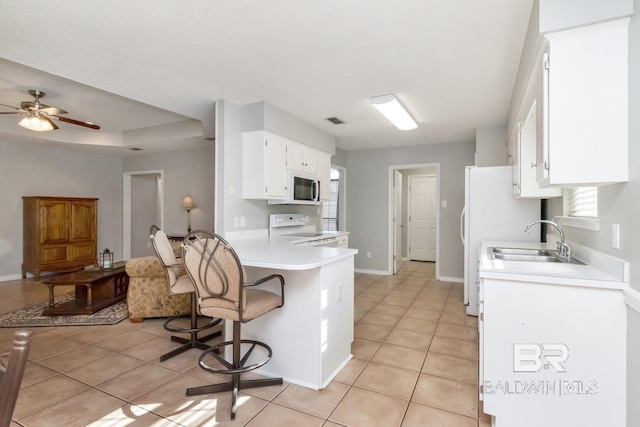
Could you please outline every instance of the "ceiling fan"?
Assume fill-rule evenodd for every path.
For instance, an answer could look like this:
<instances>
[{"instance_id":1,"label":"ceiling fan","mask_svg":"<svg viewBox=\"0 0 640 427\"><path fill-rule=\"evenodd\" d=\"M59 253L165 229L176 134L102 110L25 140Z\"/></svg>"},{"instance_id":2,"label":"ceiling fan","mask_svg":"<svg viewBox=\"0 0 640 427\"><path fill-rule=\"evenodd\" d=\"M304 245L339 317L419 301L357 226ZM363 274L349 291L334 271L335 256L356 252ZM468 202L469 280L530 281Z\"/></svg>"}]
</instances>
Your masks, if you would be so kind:
<instances>
[{"instance_id":1,"label":"ceiling fan","mask_svg":"<svg viewBox=\"0 0 640 427\"><path fill-rule=\"evenodd\" d=\"M0 112L0 114L22 114L24 117L19 123L19 125L28 129L36 131L46 131L59 129L58 127L52 120L68 123L94 129L100 129L100 126L91 122L81 121L62 116L68 112L55 107L51 107L40 102L40 98L46 96L45 92L33 89L28 92L35 98L34 101L22 101L20 108L4 104L0 104L2 106L17 110L10 112Z\"/></svg>"}]
</instances>

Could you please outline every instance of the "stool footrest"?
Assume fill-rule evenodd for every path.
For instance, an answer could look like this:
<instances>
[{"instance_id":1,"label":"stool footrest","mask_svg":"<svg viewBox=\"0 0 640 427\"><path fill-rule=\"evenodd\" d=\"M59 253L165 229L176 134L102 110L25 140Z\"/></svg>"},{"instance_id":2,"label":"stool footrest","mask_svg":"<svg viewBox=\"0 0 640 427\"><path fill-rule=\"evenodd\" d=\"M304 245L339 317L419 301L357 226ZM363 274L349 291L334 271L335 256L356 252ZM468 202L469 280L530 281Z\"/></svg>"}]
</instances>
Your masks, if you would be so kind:
<instances>
[{"instance_id":1,"label":"stool footrest","mask_svg":"<svg viewBox=\"0 0 640 427\"><path fill-rule=\"evenodd\" d=\"M239 365L235 366L224 358L223 348L234 344L234 341L228 341L217 344L210 347L200 355L199 362L200 367L210 372L218 374L237 374L249 372L262 366L268 362L272 356L272 349L266 344L258 341L245 339L240 341L240 344L251 344L251 347L240 361ZM246 367L245 364L256 346L260 347L266 350L268 354L264 359ZM225 366L225 368L215 368L208 365L204 360L209 355Z\"/></svg>"},{"instance_id":2,"label":"stool footrest","mask_svg":"<svg viewBox=\"0 0 640 427\"><path fill-rule=\"evenodd\" d=\"M170 317L165 321L163 326L165 330L174 333L187 333L200 332L211 328L219 324L223 319L212 319L212 321L201 326L186 328L178 327L171 324L178 319L190 318L190 314L186 313L188 314L184 314Z\"/></svg>"}]
</instances>

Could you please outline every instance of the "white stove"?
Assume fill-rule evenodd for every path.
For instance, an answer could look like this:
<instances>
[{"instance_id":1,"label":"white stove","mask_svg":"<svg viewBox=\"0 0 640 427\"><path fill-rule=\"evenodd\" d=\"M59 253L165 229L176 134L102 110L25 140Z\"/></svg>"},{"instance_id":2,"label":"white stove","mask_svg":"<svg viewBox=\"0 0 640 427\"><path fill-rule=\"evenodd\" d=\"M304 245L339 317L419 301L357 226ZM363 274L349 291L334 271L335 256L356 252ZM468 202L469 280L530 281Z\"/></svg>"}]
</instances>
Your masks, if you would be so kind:
<instances>
[{"instance_id":1,"label":"white stove","mask_svg":"<svg viewBox=\"0 0 640 427\"><path fill-rule=\"evenodd\" d=\"M308 217L304 214L271 214L269 217L269 231L271 236L284 236L299 237L299 239L292 240L292 244L310 246L339 247L348 247L348 232L320 232L316 231L316 226L308 224Z\"/></svg>"}]
</instances>

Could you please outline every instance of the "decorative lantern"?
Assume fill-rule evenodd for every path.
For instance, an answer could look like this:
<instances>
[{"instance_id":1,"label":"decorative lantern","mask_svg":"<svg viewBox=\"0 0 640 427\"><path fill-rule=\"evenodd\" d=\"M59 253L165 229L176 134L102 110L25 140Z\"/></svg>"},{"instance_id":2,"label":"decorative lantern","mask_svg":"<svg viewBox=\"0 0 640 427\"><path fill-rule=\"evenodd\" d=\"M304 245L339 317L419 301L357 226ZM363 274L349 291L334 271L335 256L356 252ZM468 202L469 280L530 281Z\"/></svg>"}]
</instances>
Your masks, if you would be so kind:
<instances>
[{"instance_id":1,"label":"decorative lantern","mask_svg":"<svg viewBox=\"0 0 640 427\"><path fill-rule=\"evenodd\" d=\"M113 267L113 252L110 251L109 248L105 248L103 252L99 253L99 266L100 268L109 269Z\"/></svg>"}]
</instances>

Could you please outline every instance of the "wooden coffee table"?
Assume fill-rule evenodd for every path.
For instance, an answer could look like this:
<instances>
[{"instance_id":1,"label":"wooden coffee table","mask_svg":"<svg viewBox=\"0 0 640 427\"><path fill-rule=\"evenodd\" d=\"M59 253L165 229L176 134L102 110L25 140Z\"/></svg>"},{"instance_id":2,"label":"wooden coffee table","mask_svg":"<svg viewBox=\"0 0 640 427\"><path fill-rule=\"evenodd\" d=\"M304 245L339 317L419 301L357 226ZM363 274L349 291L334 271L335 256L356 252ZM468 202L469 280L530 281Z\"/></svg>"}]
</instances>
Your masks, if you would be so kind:
<instances>
[{"instance_id":1,"label":"wooden coffee table","mask_svg":"<svg viewBox=\"0 0 640 427\"><path fill-rule=\"evenodd\" d=\"M56 275L41 281L49 287L49 307L43 311L43 315L53 316L58 315L69 315L92 314L125 298L127 293L129 278L125 271L125 262L117 262L112 269L91 268L64 274ZM75 299L58 304L54 303L54 286L75 285Z\"/></svg>"}]
</instances>

